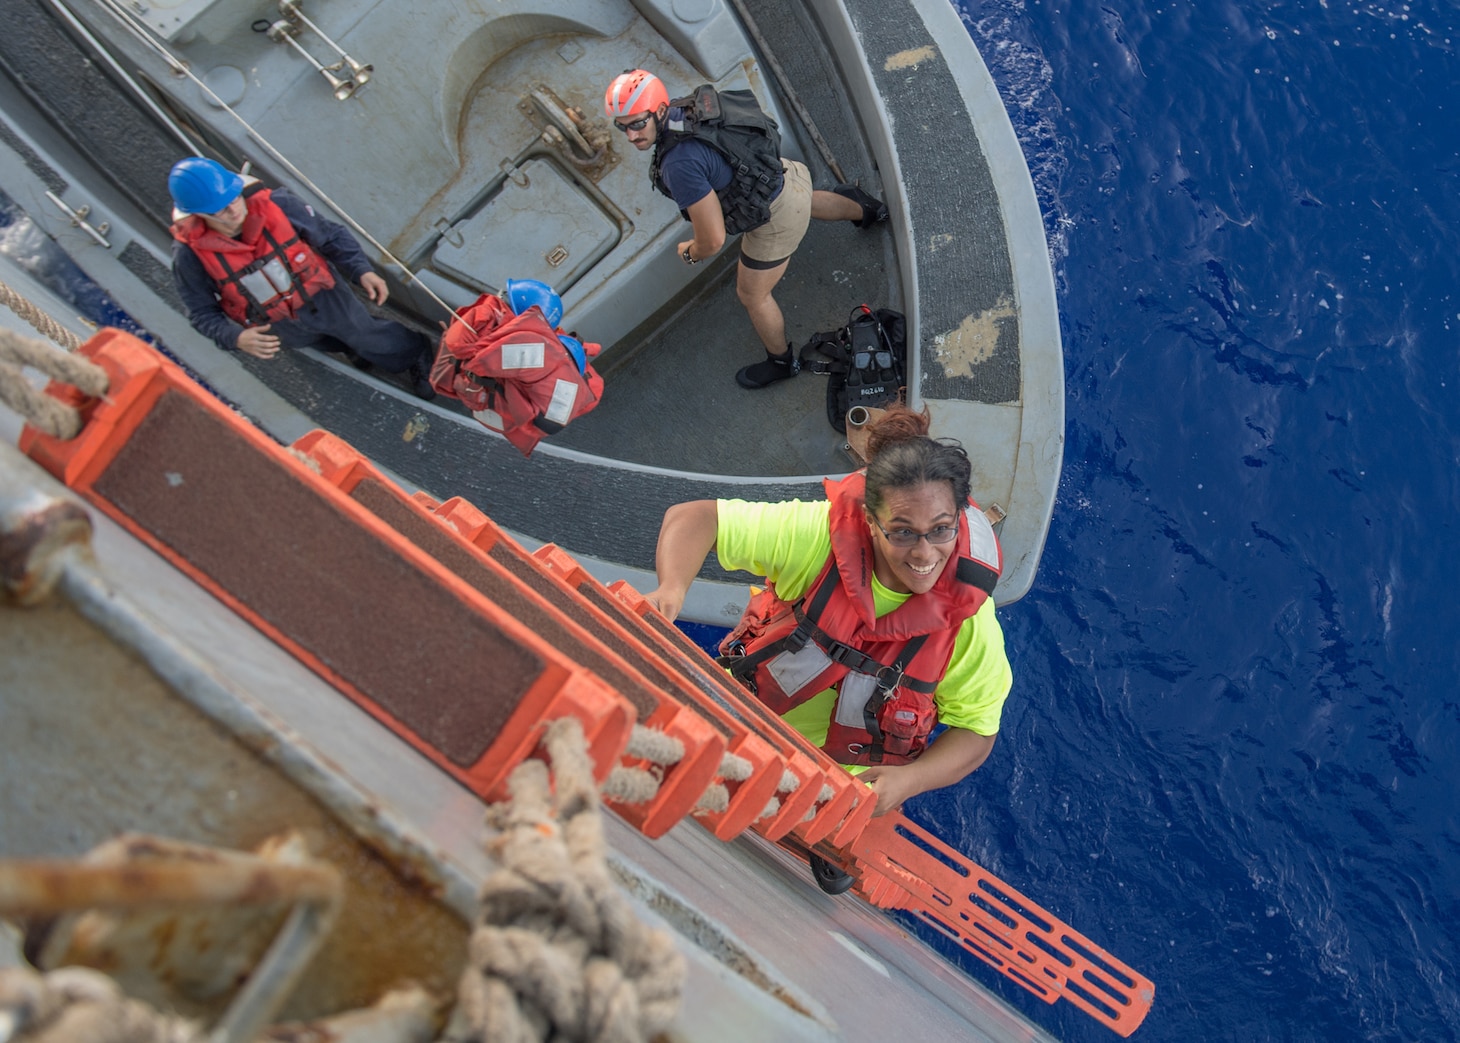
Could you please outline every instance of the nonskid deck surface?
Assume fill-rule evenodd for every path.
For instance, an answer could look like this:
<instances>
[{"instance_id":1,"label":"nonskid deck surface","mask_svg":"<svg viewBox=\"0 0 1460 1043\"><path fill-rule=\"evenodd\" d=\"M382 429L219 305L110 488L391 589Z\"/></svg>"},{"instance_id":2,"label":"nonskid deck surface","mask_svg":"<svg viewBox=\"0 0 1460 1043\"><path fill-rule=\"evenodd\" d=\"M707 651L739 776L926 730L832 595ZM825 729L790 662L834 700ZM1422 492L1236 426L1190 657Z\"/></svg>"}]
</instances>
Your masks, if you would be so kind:
<instances>
[{"instance_id":1,"label":"nonskid deck surface","mask_svg":"<svg viewBox=\"0 0 1460 1043\"><path fill-rule=\"evenodd\" d=\"M552 444L616 461L701 474L778 477L842 473L854 466L825 415L825 379L809 374L762 391L745 391L734 382L735 371L764 358L764 350L735 294L738 242L732 239L695 286L655 314L645 314L641 325L609 351L597 366L606 383L602 404L552 439ZM859 229L850 222L813 222L774 294L785 316L787 337L797 349L814 333L841 326L855 306L905 308L892 226ZM834 59L807 9L751 0L745 5L764 36L774 42L775 54L845 178L878 196L884 195L882 180L838 83ZM803 155L816 189L831 190L838 180L799 119L790 116L782 127L783 140ZM625 149L621 160L647 179L649 156ZM584 340L598 339L593 328L575 329ZM684 239L693 236L689 224L682 222ZM667 199L655 197L661 208L673 206ZM443 408L460 411L453 403L441 402ZM667 84L673 92L689 84Z\"/></svg>"},{"instance_id":2,"label":"nonskid deck surface","mask_svg":"<svg viewBox=\"0 0 1460 1043\"><path fill-rule=\"evenodd\" d=\"M828 423L825 407L826 378L809 373L754 392L735 383L735 371L764 357L764 351L735 292L735 261L739 249L732 245L715 282L667 324L646 334L639 344L621 344L602 366L606 384L602 405L554 438L554 444L623 461L692 472L752 476L781 476L840 473L854 466L841 448L844 440ZM849 223L814 222L775 295L786 318L787 334L797 349L813 333L842 325L855 305L887 306L893 295L891 235L883 228L860 230Z\"/></svg>"},{"instance_id":3,"label":"nonskid deck surface","mask_svg":"<svg viewBox=\"0 0 1460 1043\"><path fill-rule=\"evenodd\" d=\"M873 67L897 137L901 192L918 227L860 230L848 223L813 222L776 292L790 341L798 347L814 332L836 328L859 303L920 313L919 336L908 352L919 357L923 396L981 403L1018 403L1023 398L1018 314L996 187L976 134L967 122L928 120L936 93L954 97L957 90L943 57L910 46L923 38L909 26L904 40L875 4L848 4L857 18L878 31ZM736 386L734 371L763 357L762 348L735 294L735 243L730 244L691 300L679 299L612 347L599 366L607 384L602 405L553 439L551 444L610 460L700 474L770 478L841 473L853 466L825 415L825 383L809 374L758 392ZM746 4L848 180L884 196L888 189L843 94L831 52L808 13L754 0ZM790 117L782 132L800 145L817 187L829 190L837 181L800 121ZM919 264L916 282L899 270L895 235L910 233ZM917 91L900 88L904 54L916 54ZM284 391L291 400L315 398L309 391ZM429 487L432 479L429 466L413 478ZM628 154L623 161L647 166L648 156ZM952 433L974 446L977 432L961 431ZM945 354L945 343L965 345ZM991 461L996 473L1009 465Z\"/></svg>"},{"instance_id":4,"label":"nonskid deck surface","mask_svg":"<svg viewBox=\"0 0 1460 1043\"><path fill-rule=\"evenodd\" d=\"M557 444L620 460L698 473L752 476L792 476L842 473L854 465L841 448L844 440L825 419L825 379L808 374L757 392L744 390L733 381L737 369L763 359L763 349L735 293L736 244L730 242L721 257L714 283L660 327L637 330L601 367L607 384L603 406L554 439ZM774 294L785 316L787 336L797 349L814 333L840 327L857 304L905 309L892 227L886 225L864 230L848 222L813 222ZM884 195L883 180L845 96L833 55L807 6L743 0L743 5L766 40L845 178L879 197ZM789 115L781 129L784 140L798 144L816 189L831 190L838 181L801 121ZM625 162L648 165L648 155L629 155Z\"/></svg>"}]
</instances>

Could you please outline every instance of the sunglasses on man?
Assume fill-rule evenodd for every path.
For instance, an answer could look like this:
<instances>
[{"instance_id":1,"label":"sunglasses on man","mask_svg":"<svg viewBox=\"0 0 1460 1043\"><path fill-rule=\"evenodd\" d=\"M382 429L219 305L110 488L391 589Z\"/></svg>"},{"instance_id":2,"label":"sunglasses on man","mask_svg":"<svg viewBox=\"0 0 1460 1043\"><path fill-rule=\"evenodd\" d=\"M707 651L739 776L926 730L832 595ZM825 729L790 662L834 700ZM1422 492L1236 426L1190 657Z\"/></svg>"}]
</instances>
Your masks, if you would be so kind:
<instances>
[{"instance_id":1,"label":"sunglasses on man","mask_svg":"<svg viewBox=\"0 0 1460 1043\"><path fill-rule=\"evenodd\" d=\"M650 113L637 120L627 123L621 123L614 121L615 126L625 134L638 131L644 128L650 120L654 118L654 114Z\"/></svg>"}]
</instances>

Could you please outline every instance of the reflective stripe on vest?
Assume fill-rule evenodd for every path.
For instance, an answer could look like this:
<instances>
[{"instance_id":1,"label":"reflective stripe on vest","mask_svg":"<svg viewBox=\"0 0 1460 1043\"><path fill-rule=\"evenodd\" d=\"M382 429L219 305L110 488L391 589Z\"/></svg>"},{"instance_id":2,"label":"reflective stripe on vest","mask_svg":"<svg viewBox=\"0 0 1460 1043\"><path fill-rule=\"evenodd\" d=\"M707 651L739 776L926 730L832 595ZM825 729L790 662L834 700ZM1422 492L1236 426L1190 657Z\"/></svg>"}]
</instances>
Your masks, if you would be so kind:
<instances>
[{"instance_id":1,"label":"reflective stripe on vest","mask_svg":"<svg viewBox=\"0 0 1460 1043\"><path fill-rule=\"evenodd\" d=\"M173 236L191 248L216 286L221 310L233 321L248 326L295 318L312 297L335 286L335 279L325 259L303 241L265 187L253 182L242 191L248 211L237 238L222 235L195 214L174 224Z\"/></svg>"}]
</instances>

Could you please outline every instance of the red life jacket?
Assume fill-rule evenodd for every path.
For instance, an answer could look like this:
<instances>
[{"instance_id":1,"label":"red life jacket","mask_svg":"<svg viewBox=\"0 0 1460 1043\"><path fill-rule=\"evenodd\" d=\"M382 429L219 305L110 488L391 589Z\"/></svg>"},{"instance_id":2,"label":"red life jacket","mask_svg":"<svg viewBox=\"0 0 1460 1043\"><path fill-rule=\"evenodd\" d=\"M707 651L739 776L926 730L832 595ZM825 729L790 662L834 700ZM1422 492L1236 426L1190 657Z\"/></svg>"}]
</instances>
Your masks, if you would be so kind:
<instances>
[{"instance_id":1,"label":"red life jacket","mask_svg":"<svg viewBox=\"0 0 1460 1043\"><path fill-rule=\"evenodd\" d=\"M247 327L295 318L313 296L334 286L336 281L325 260L299 236L281 209L272 201L270 190L255 182L245 186L243 193L248 212L237 238L222 235L195 214L180 218L172 227L173 237L191 247L215 283L224 314Z\"/></svg>"},{"instance_id":2,"label":"red life jacket","mask_svg":"<svg viewBox=\"0 0 1460 1043\"><path fill-rule=\"evenodd\" d=\"M720 644L721 663L775 713L783 714L832 686L838 693L824 750L841 764L906 764L922 753L938 718L932 694L948 668L958 631L991 594L1002 567L1001 548L987 518L972 500L962 512L955 552L930 591L912 596L889 614L876 618L870 579L874 566L874 552L863 509L865 474L858 472L839 481L827 479L832 549L825 567L800 600L793 604L780 600L771 586L753 597L736 629Z\"/></svg>"},{"instance_id":3,"label":"red life jacket","mask_svg":"<svg viewBox=\"0 0 1460 1043\"><path fill-rule=\"evenodd\" d=\"M429 378L436 392L462 400L482 425L502 434L527 457L542 438L562 430L571 420L594 409L602 397L603 381L590 364L581 370L539 308L534 306L518 316L497 296L485 293L472 305L456 310L463 322L452 321L443 339ZM601 350L598 344L583 345L590 359Z\"/></svg>"}]
</instances>

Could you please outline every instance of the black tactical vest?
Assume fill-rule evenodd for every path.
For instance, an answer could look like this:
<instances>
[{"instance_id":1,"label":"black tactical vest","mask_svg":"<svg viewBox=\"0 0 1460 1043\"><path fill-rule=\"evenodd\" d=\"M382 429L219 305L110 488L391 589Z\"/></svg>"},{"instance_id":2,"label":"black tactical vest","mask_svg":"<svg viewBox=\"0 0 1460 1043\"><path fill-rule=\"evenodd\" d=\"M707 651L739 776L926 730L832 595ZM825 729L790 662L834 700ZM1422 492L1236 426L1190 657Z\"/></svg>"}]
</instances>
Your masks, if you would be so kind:
<instances>
[{"instance_id":1,"label":"black tactical vest","mask_svg":"<svg viewBox=\"0 0 1460 1043\"><path fill-rule=\"evenodd\" d=\"M659 170L663 156L679 142L694 138L713 148L729 162L733 173L729 185L717 192L724 216L727 235L737 235L763 225L769 218L769 204L783 181L780 153L780 137L777 123L761 109L751 90L717 91L708 85L701 85L690 97L674 100L670 104L683 110L683 129L671 129L667 122L662 128L652 158L650 176L655 189L672 198Z\"/></svg>"}]
</instances>

